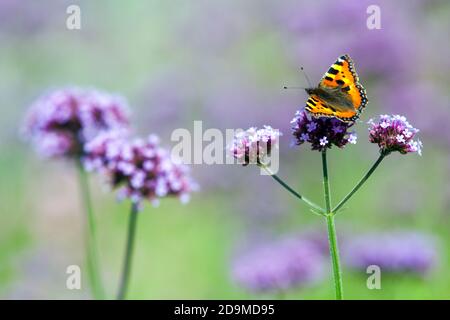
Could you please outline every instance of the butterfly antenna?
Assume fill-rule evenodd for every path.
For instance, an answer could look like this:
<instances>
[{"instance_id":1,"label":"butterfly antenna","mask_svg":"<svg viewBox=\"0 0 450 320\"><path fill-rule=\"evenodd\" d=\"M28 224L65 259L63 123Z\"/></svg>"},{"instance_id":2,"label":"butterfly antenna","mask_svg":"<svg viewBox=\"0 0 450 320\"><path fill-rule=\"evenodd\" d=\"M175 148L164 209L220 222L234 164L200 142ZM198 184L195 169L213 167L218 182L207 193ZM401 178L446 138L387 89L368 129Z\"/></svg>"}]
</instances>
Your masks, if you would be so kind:
<instances>
[{"instance_id":1,"label":"butterfly antenna","mask_svg":"<svg viewBox=\"0 0 450 320\"><path fill-rule=\"evenodd\" d=\"M284 86L283 89L299 89L304 90L305 88L297 86Z\"/></svg>"},{"instance_id":2,"label":"butterfly antenna","mask_svg":"<svg viewBox=\"0 0 450 320\"><path fill-rule=\"evenodd\" d=\"M304 70L304 68L302 67L300 68L309 86L309 88L312 88L313 87L309 78ZM287 86L282 87L285 89L304 89L302 90L306 89L306 88L298 86L293 87L291 86L289 87Z\"/></svg>"},{"instance_id":3,"label":"butterfly antenna","mask_svg":"<svg viewBox=\"0 0 450 320\"><path fill-rule=\"evenodd\" d=\"M313 87L310 80L303 67L300 68L309 86L309 87Z\"/></svg>"}]
</instances>

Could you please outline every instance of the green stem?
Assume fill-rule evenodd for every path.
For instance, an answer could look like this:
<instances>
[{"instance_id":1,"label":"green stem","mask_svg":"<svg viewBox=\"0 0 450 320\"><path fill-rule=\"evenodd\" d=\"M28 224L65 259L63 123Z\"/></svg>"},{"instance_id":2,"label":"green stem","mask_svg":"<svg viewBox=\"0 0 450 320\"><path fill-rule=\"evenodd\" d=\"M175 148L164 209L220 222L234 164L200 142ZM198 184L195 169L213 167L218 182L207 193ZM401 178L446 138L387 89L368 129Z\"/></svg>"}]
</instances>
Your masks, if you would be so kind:
<instances>
[{"instance_id":1,"label":"green stem","mask_svg":"<svg viewBox=\"0 0 450 320\"><path fill-rule=\"evenodd\" d=\"M300 194L288 185L268 168L264 165L260 165L268 174L282 186L297 198L305 203L312 208L314 213L318 213L322 215L325 213L324 209L319 206L310 200Z\"/></svg>"},{"instance_id":2,"label":"green stem","mask_svg":"<svg viewBox=\"0 0 450 320\"><path fill-rule=\"evenodd\" d=\"M342 273L340 264L340 260L337 239L334 220L334 215L327 215L326 217L330 252L332 263L334 283L335 285L335 295L337 300L343 300L343 288Z\"/></svg>"},{"instance_id":3,"label":"green stem","mask_svg":"<svg viewBox=\"0 0 450 320\"><path fill-rule=\"evenodd\" d=\"M327 160L326 149L322 152L322 160L323 174L323 178L324 192L326 209L326 213L329 214L331 213L331 201L330 190L328 174Z\"/></svg>"},{"instance_id":4,"label":"green stem","mask_svg":"<svg viewBox=\"0 0 450 320\"><path fill-rule=\"evenodd\" d=\"M372 166L368 171L357 184L344 198L332 211L333 213L337 213L344 205L361 187L373 173L385 157L385 155L381 154L374 164Z\"/></svg>"},{"instance_id":5,"label":"green stem","mask_svg":"<svg viewBox=\"0 0 450 320\"><path fill-rule=\"evenodd\" d=\"M323 180L326 209L327 230L328 234L329 246L332 265L333 272L333 276L335 288L336 300L343 300L343 290L342 275L340 263L339 253L333 212L331 210L331 199L329 182L327 160L326 149L322 153Z\"/></svg>"},{"instance_id":6,"label":"green stem","mask_svg":"<svg viewBox=\"0 0 450 320\"><path fill-rule=\"evenodd\" d=\"M129 221L127 240L125 255L120 285L117 297L118 300L122 300L125 299L129 281L131 270L132 257L133 251L137 220L138 212L138 205L135 203L133 203L131 210Z\"/></svg>"},{"instance_id":7,"label":"green stem","mask_svg":"<svg viewBox=\"0 0 450 320\"><path fill-rule=\"evenodd\" d=\"M90 194L88 178L79 158L76 162L77 172L78 170L79 183L82 200L86 214L87 220L85 230L86 264L87 264L88 276L93 297L98 300L104 300L104 292L101 279L98 258L96 235L96 226Z\"/></svg>"}]
</instances>

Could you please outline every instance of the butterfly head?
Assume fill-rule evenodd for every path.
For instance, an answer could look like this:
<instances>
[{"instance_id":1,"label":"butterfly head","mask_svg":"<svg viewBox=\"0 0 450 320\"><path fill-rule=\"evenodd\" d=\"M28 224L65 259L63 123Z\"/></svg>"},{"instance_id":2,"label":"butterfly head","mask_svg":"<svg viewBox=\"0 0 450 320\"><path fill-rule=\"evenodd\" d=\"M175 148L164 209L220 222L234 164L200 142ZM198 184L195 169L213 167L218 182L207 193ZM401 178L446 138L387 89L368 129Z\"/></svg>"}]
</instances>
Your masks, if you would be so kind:
<instances>
[{"instance_id":1,"label":"butterfly head","mask_svg":"<svg viewBox=\"0 0 450 320\"><path fill-rule=\"evenodd\" d=\"M306 93L309 95L315 94L317 90L316 88L305 88Z\"/></svg>"}]
</instances>

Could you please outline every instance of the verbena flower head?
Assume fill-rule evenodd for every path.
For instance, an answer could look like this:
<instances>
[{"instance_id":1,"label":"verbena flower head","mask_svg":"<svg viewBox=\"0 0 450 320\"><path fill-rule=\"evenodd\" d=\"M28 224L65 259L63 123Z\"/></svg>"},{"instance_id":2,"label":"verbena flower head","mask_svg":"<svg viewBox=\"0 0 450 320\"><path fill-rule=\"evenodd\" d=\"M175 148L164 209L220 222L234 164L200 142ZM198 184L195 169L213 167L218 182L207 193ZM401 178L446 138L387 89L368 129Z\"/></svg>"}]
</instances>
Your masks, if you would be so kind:
<instances>
[{"instance_id":1,"label":"verbena flower head","mask_svg":"<svg viewBox=\"0 0 450 320\"><path fill-rule=\"evenodd\" d=\"M304 109L297 112L291 122L292 126L292 132L295 138L295 144L300 145L304 143L310 143L312 150L322 151L330 148L334 145L340 148L342 148L349 143L356 144L357 140L357 136L355 132L350 132L349 130L355 123L346 123L334 118L321 117L317 118L311 116Z\"/></svg>"},{"instance_id":2,"label":"verbena flower head","mask_svg":"<svg viewBox=\"0 0 450 320\"><path fill-rule=\"evenodd\" d=\"M24 136L32 142L40 154L46 157L56 157L60 156L73 157L80 157L83 152L84 144L101 132L116 129L128 129L128 107L125 100L121 97L96 90L92 90L77 88L63 88L44 95L32 104L24 124L23 130Z\"/></svg>"},{"instance_id":3,"label":"verbena flower head","mask_svg":"<svg viewBox=\"0 0 450 320\"><path fill-rule=\"evenodd\" d=\"M319 280L322 274L324 261L322 256L315 245L310 242L294 238L288 238L274 243L262 245L238 257L234 262L232 272L232 276L237 283L248 290L255 292L278 292L307 285Z\"/></svg>"},{"instance_id":4,"label":"verbena flower head","mask_svg":"<svg viewBox=\"0 0 450 320\"><path fill-rule=\"evenodd\" d=\"M172 161L168 152L159 146L159 140L157 136L151 134L146 140L138 138L130 141L119 132L110 131L99 135L86 145L84 163L86 170L99 172L106 176L112 188L119 188L118 195L119 201L128 198L135 203L140 204L146 199L157 205L158 199L169 196L179 197L182 202L188 202L190 193L196 189L196 185L190 177L187 166Z\"/></svg>"},{"instance_id":5,"label":"verbena flower head","mask_svg":"<svg viewBox=\"0 0 450 320\"><path fill-rule=\"evenodd\" d=\"M427 236L423 234L412 232L398 232L362 235L355 237L344 242L343 251L343 260L349 267L360 270L365 272L368 265L376 265L380 267L383 272L410 272L423 274L431 270L437 264L437 251L433 240Z\"/></svg>"},{"instance_id":6,"label":"verbena flower head","mask_svg":"<svg viewBox=\"0 0 450 320\"><path fill-rule=\"evenodd\" d=\"M274 129L270 126L265 126L261 129L257 129L256 127L252 127L245 131L241 131L235 135L232 145L230 148L231 155L241 164L245 166L249 164L260 164L265 162L265 157L270 156L274 148L278 148L279 138L282 134L282 133Z\"/></svg>"},{"instance_id":7,"label":"verbena flower head","mask_svg":"<svg viewBox=\"0 0 450 320\"><path fill-rule=\"evenodd\" d=\"M387 155L398 150L401 154L413 153L422 154L422 142L414 139L419 130L410 125L404 116L396 115L381 115L377 120L371 119L369 122L369 142L378 144L381 153Z\"/></svg>"}]
</instances>

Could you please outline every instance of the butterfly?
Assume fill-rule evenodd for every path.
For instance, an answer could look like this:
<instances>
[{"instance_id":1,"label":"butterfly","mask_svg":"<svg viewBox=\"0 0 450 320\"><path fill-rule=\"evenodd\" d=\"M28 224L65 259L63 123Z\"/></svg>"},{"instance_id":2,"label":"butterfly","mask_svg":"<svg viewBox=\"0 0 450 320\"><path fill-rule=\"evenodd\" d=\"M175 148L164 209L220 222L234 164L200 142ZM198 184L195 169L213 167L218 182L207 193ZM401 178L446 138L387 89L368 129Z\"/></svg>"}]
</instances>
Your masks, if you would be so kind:
<instances>
[{"instance_id":1,"label":"butterfly","mask_svg":"<svg viewBox=\"0 0 450 320\"><path fill-rule=\"evenodd\" d=\"M333 117L345 122L352 122L356 121L368 102L365 88L359 82L359 78L356 72L352 59L347 55L342 55L335 61L324 75L316 88L306 88L305 90L309 95L305 109L315 117Z\"/></svg>"}]
</instances>

